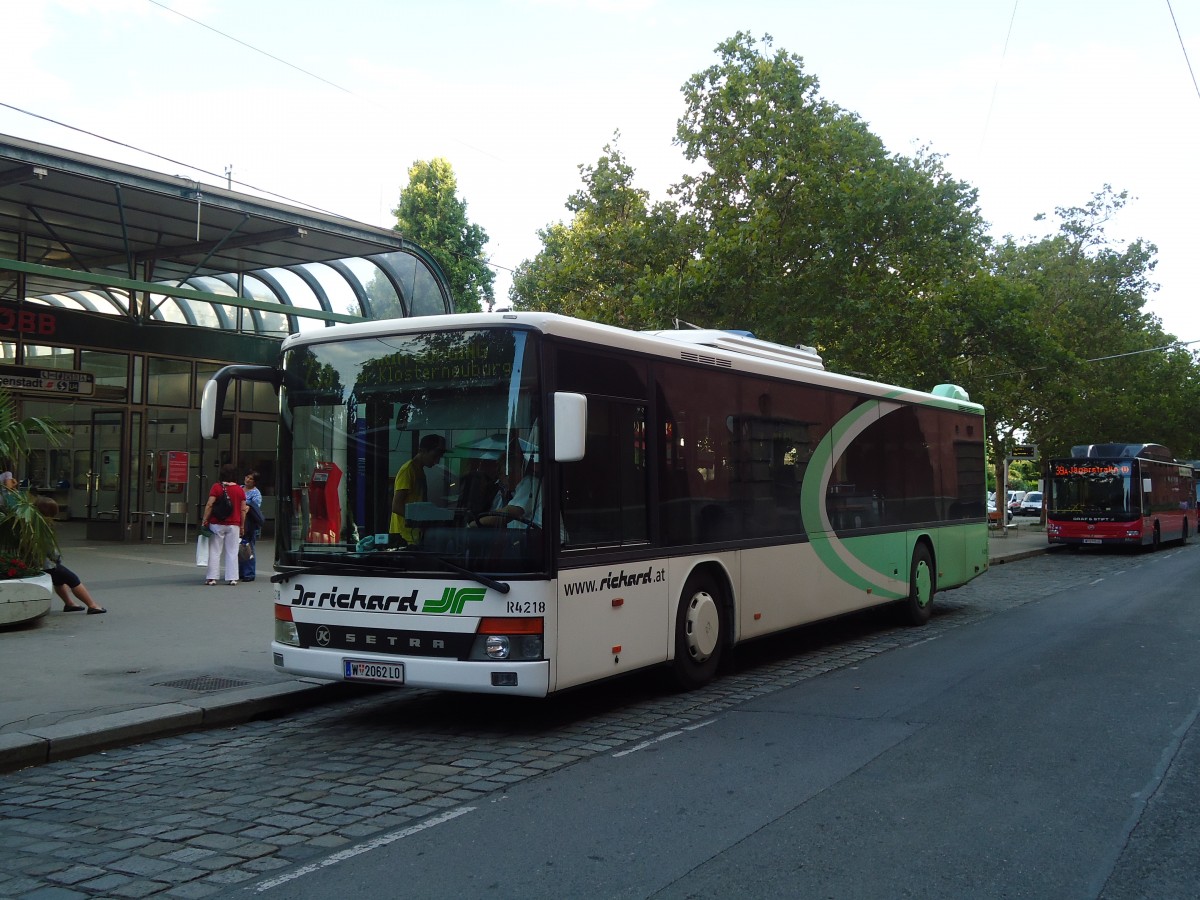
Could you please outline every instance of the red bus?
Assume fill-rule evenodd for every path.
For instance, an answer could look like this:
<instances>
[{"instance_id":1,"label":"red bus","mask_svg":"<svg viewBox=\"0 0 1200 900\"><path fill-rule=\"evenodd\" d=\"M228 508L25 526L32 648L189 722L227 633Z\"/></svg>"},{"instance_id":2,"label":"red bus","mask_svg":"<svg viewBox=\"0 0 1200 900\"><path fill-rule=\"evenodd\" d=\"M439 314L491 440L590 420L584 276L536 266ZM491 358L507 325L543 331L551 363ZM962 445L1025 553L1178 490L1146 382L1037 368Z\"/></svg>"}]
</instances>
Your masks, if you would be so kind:
<instances>
[{"instance_id":1,"label":"red bus","mask_svg":"<svg viewBox=\"0 0 1200 900\"><path fill-rule=\"evenodd\" d=\"M1158 546L1162 541L1187 541L1197 528L1197 504L1194 470L1190 464L1175 460L1168 449L1158 444L1099 444L1074 446L1070 457L1049 460L1046 499L1047 536L1050 544L1134 546Z\"/></svg>"}]
</instances>

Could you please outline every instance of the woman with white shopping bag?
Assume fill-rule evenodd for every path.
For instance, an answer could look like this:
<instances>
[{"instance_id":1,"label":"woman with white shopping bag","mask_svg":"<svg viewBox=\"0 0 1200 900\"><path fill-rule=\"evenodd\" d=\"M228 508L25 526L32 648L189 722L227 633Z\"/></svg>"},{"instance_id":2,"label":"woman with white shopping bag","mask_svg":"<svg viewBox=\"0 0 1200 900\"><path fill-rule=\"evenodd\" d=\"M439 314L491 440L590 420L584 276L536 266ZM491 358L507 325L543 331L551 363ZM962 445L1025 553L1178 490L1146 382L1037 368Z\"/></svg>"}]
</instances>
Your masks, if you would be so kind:
<instances>
[{"instance_id":1,"label":"woman with white shopping bag","mask_svg":"<svg viewBox=\"0 0 1200 900\"><path fill-rule=\"evenodd\" d=\"M201 521L201 529L210 531L208 559L205 584L210 587L218 583L223 562L226 582L230 587L238 584L238 551L245 524L247 504L243 488L237 483L238 469L231 463L221 467L219 480L210 490Z\"/></svg>"}]
</instances>

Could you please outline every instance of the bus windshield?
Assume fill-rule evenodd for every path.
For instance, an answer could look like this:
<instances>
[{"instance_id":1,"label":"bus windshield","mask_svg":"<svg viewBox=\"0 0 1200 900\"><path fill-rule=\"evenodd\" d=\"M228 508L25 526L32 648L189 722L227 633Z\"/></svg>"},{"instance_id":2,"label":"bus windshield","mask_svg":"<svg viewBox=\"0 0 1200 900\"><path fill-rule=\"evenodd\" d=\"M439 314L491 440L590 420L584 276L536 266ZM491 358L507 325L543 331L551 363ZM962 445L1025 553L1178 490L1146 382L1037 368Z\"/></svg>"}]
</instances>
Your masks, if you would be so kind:
<instances>
[{"instance_id":1,"label":"bus windshield","mask_svg":"<svg viewBox=\"0 0 1200 900\"><path fill-rule=\"evenodd\" d=\"M1134 481L1134 466L1129 459L1102 460L1092 459L1055 461L1051 466L1050 500L1048 514L1060 519L1084 518L1088 519L1127 520L1140 517L1140 493Z\"/></svg>"},{"instance_id":2,"label":"bus windshield","mask_svg":"<svg viewBox=\"0 0 1200 900\"><path fill-rule=\"evenodd\" d=\"M522 329L480 328L313 343L288 350L283 361L279 463L283 498L277 550L281 566L319 567L323 564L400 572L466 570L471 573L519 573L544 571L548 542L541 528L540 441L536 334Z\"/></svg>"}]
</instances>

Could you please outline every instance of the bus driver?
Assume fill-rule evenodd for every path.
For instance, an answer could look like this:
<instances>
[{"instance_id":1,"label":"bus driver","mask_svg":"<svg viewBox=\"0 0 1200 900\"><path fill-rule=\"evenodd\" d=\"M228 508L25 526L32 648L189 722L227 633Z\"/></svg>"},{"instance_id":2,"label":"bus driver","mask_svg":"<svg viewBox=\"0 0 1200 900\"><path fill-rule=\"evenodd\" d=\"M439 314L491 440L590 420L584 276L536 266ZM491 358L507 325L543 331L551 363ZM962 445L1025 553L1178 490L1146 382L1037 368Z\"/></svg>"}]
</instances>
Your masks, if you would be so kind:
<instances>
[{"instance_id":1,"label":"bus driver","mask_svg":"<svg viewBox=\"0 0 1200 900\"><path fill-rule=\"evenodd\" d=\"M528 528L530 523L539 529L542 524L542 481L536 456L532 454L522 469L523 453L514 447L502 462L501 473L502 490L498 493L494 509L496 515L483 515L478 520L481 525L497 527ZM560 521L560 539L564 544L567 540L566 531Z\"/></svg>"}]
</instances>

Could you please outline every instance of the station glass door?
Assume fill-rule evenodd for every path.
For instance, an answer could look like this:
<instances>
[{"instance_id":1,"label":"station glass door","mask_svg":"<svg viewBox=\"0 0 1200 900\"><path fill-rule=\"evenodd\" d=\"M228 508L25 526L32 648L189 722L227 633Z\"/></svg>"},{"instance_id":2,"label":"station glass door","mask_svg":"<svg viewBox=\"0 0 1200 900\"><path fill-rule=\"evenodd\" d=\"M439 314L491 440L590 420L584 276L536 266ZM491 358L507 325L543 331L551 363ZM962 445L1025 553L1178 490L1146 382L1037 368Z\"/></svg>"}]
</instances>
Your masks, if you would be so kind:
<instances>
[{"instance_id":1,"label":"station glass door","mask_svg":"<svg viewBox=\"0 0 1200 900\"><path fill-rule=\"evenodd\" d=\"M125 520L123 500L125 494L123 490L126 474L122 464L126 414L124 410L92 410L90 426L91 436L87 461L86 481L87 485L86 508L87 534L90 539L121 539L121 525Z\"/></svg>"}]
</instances>

